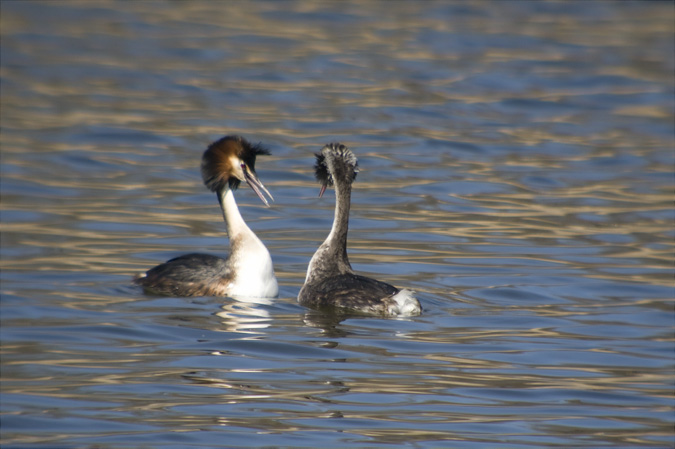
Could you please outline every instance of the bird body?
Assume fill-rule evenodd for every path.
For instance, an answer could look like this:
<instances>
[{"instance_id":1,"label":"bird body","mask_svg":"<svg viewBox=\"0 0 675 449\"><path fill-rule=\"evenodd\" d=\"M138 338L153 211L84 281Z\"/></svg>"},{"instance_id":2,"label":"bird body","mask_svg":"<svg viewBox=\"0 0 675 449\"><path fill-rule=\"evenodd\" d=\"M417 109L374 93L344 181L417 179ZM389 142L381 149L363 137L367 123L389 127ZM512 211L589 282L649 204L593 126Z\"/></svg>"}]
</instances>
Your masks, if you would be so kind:
<instances>
[{"instance_id":1,"label":"bird body","mask_svg":"<svg viewBox=\"0 0 675 449\"><path fill-rule=\"evenodd\" d=\"M314 254L309 264L305 281L297 298L301 304L314 309L333 309L360 314L383 316L406 316L419 315L422 307L411 291L405 289L401 290L389 284L356 274L349 263L346 249L352 184L358 172L358 160L346 146L336 143L327 145L316 155L315 176L321 184L320 197L328 186L334 186L336 193L336 204L333 224L330 233Z\"/></svg>"},{"instance_id":2,"label":"bird body","mask_svg":"<svg viewBox=\"0 0 675 449\"><path fill-rule=\"evenodd\" d=\"M155 267L136 278L135 282L150 293L171 296L210 296L275 297L278 293L278 287L269 250L243 220L234 197L234 192L244 180L267 206L269 204L263 192L272 197L259 180L255 171L255 158L270 153L259 145L252 145L240 136L226 136L209 146L202 158L201 171L205 185L217 194L226 225L230 243L230 253L227 259L205 254L194 253L177 257Z\"/></svg>"}]
</instances>

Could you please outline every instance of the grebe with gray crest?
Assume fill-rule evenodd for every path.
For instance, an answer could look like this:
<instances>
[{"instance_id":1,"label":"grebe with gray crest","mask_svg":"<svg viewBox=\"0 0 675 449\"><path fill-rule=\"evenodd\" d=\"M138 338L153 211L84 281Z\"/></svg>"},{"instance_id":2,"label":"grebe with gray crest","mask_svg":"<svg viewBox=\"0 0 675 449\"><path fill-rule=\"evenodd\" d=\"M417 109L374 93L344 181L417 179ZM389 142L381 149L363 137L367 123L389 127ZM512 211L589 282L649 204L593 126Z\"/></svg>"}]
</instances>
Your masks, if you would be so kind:
<instances>
[{"instance_id":1,"label":"grebe with gray crest","mask_svg":"<svg viewBox=\"0 0 675 449\"><path fill-rule=\"evenodd\" d=\"M242 181L246 182L266 206L270 206L264 194L273 200L272 196L258 178L255 169L256 156L270 154L268 150L259 144L253 145L240 136L232 135L222 138L212 143L203 154L201 165L201 174L206 187L217 195L226 225L230 243L230 253L227 259L205 254L194 253L177 257L155 267L136 277L134 281L148 293L167 296L219 296L242 297L275 297L278 293L278 286L268 249L247 225L241 216L234 197L234 192Z\"/></svg>"},{"instance_id":2,"label":"grebe with gray crest","mask_svg":"<svg viewBox=\"0 0 675 449\"><path fill-rule=\"evenodd\" d=\"M299 293L298 300L300 304L315 309L333 309L341 312L389 317L419 315L423 309L411 290L399 289L384 282L356 274L351 267L346 249L352 185L358 172L358 162L351 150L339 143L327 144L316 156L315 173L316 178L321 184L319 196L323 195L327 187L334 187L336 196L334 219L330 233L312 257L308 267L305 282Z\"/></svg>"}]
</instances>

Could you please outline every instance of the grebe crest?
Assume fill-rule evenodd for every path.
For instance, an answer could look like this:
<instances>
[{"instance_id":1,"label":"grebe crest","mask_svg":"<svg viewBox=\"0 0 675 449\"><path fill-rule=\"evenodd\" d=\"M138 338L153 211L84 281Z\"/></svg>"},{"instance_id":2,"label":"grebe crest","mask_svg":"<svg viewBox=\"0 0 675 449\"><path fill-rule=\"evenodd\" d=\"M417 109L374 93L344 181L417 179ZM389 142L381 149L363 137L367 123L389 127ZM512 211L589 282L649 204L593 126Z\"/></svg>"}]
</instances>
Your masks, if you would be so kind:
<instances>
[{"instance_id":1,"label":"grebe crest","mask_svg":"<svg viewBox=\"0 0 675 449\"><path fill-rule=\"evenodd\" d=\"M334 187L334 174L341 179L348 179L351 184L354 181L358 172L358 160L351 150L344 145L337 143L331 143L323 147L320 153L316 154L315 171L315 177L322 185L319 196L322 197L327 187Z\"/></svg>"},{"instance_id":2,"label":"grebe crest","mask_svg":"<svg viewBox=\"0 0 675 449\"><path fill-rule=\"evenodd\" d=\"M272 196L257 178L255 167L256 157L260 155L270 155L270 151L259 144L253 145L241 136L226 136L212 143L203 154L201 165L201 172L204 183L209 190L218 193L227 187L236 191L242 181L246 181L264 203L270 205L262 193L264 191L273 200Z\"/></svg>"},{"instance_id":3,"label":"grebe crest","mask_svg":"<svg viewBox=\"0 0 675 449\"><path fill-rule=\"evenodd\" d=\"M320 198L328 186L336 188L336 200L334 220L330 233L314 254L309 264L305 281L298 296L299 302L305 306L317 309L337 309L341 312L385 316L412 316L421 314L421 306L410 290L400 290L392 285L356 274L352 269L347 256L346 247L351 196L351 186L358 172L358 162L356 156L344 144L332 143L323 147L320 153L316 154L315 176L321 185Z\"/></svg>"},{"instance_id":4,"label":"grebe crest","mask_svg":"<svg viewBox=\"0 0 675 449\"><path fill-rule=\"evenodd\" d=\"M278 293L278 287L269 251L243 220L236 203L233 193L244 180L265 204L270 206L264 194L273 199L256 174L255 163L257 155L269 155L269 151L260 145L253 145L241 136L232 135L224 137L211 144L203 154L201 164L201 173L205 186L217 195L226 224L230 243L230 253L227 259L205 254L189 254L177 257L155 267L137 277L134 281L150 293L169 296L223 296L246 297L275 297Z\"/></svg>"}]
</instances>

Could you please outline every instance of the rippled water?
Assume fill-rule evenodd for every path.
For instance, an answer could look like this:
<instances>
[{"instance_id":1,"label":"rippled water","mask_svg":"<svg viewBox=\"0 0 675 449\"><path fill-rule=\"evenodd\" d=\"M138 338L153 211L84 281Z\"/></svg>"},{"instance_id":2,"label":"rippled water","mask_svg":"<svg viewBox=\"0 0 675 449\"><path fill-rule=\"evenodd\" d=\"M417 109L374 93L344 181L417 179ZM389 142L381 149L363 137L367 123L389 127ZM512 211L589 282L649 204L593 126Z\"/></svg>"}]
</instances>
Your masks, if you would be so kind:
<instances>
[{"instance_id":1,"label":"rippled water","mask_svg":"<svg viewBox=\"0 0 675 449\"><path fill-rule=\"evenodd\" d=\"M2 324L1 444L3 448L223 447L610 448L674 447L674 281L674 5L668 2L1 2ZM216 198L200 184L199 159L208 142L231 132L268 145L274 155L258 160L258 173L277 201L266 209L248 188L237 193L243 216L272 252L281 289L279 299L248 303L218 298L147 297L129 283L132 275L176 255L193 251L226 252L227 242ZM295 301L310 257L331 228L333 193L320 198L312 175L313 153L330 140L351 145L362 169L354 187L349 246L352 263L359 272L417 291L425 310L422 316L404 320L350 319L340 322L300 307Z\"/></svg>"}]
</instances>

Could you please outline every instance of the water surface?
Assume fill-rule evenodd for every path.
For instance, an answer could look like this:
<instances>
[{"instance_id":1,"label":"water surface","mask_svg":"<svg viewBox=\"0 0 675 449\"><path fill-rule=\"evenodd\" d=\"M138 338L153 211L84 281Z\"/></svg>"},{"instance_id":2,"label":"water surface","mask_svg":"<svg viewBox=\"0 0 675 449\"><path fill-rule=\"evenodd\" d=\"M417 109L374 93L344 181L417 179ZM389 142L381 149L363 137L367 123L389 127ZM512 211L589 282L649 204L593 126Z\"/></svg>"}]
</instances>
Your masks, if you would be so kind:
<instances>
[{"instance_id":1,"label":"water surface","mask_svg":"<svg viewBox=\"0 0 675 449\"><path fill-rule=\"evenodd\" d=\"M673 397L674 88L674 6L668 2L246 2L21 2L2 2L1 80L1 324L2 350L1 439L2 448L250 447L431 448L667 448L675 445ZM195 250L224 255L228 245L215 196L203 187L198 170L201 153L210 142L232 132L266 144L274 155L257 160L258 173L277 201L267 209L247 187L236 193L243 216L272 252L280 287L279 299L248 302L219 298L147 297L129 282L132 276L172 257ZM352 266L364 274L417 291L425 311L421 317L397 320L354 318L342 321L304 309L295 302L310 257L331 228L333 193L320 198L312 173L313 153L332 140L347 144L357 153L361 170L354 186L349 243Z\"/></svg>"}]
</instances>

